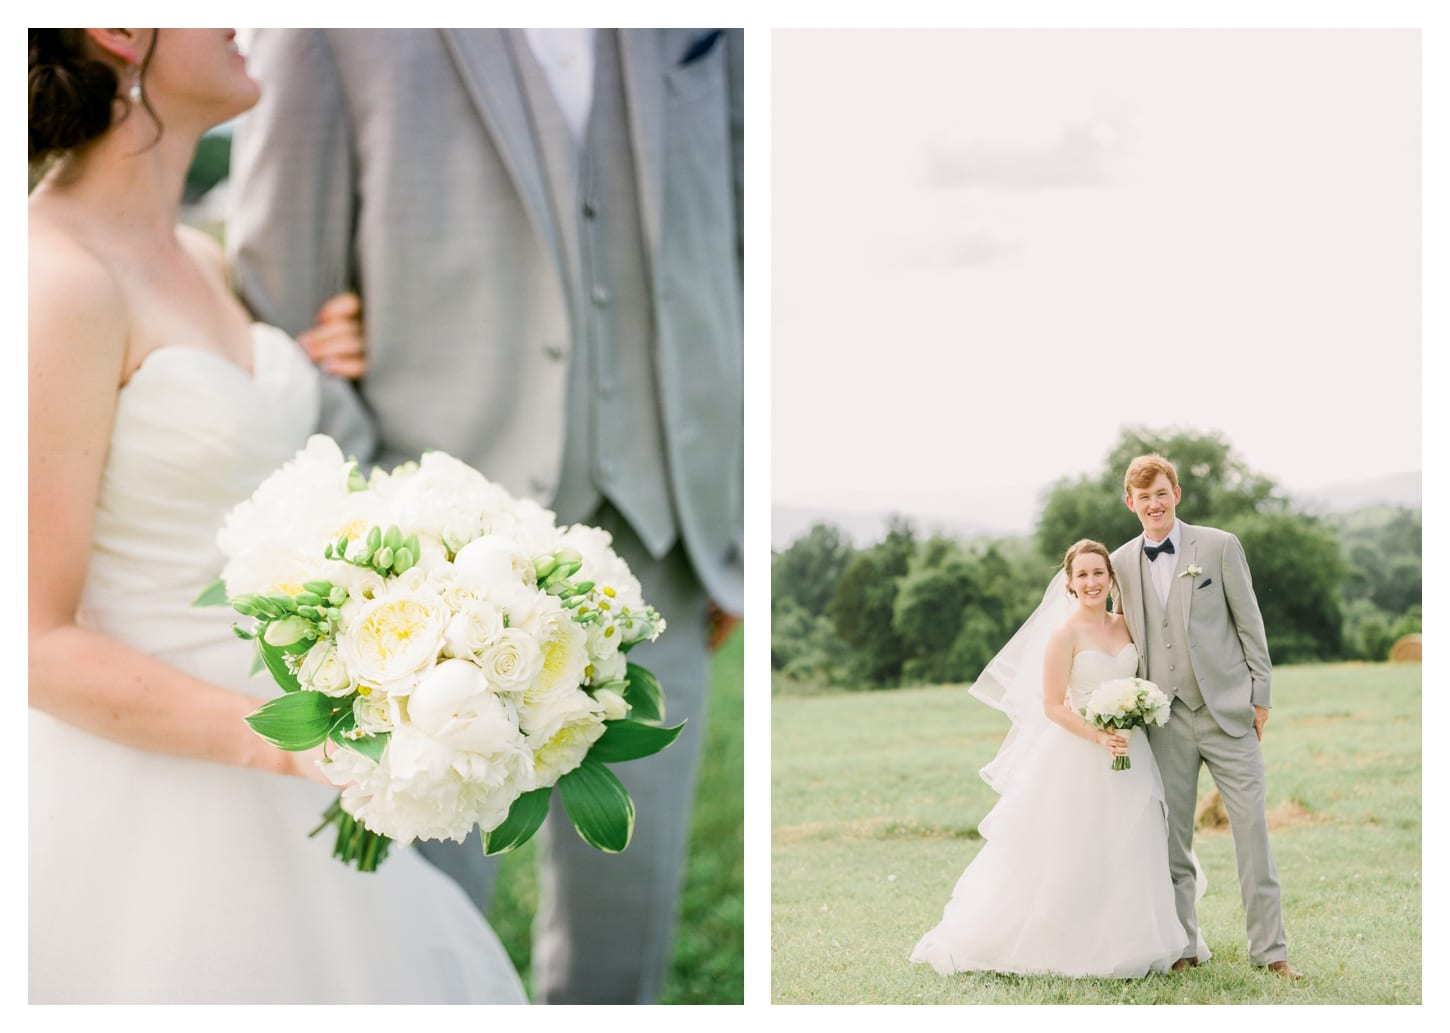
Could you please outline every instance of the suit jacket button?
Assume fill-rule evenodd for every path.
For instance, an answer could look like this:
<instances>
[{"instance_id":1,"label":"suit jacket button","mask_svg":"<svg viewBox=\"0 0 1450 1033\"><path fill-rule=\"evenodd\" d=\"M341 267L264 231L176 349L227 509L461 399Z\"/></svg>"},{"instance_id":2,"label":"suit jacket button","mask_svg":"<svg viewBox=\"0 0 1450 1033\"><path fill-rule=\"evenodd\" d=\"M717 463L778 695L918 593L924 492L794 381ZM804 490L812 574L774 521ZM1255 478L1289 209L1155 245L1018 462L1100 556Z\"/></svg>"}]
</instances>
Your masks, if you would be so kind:
<instances>
[{"instance_id":1,"label":"suit jacket button","mask_svg":"<svg viewBox=\"0 0 1450 1033\"><path fill-rule=\"evenodd\" d=\"M566 354L566 349L562 344L556 341L550 341L545 344L543 350L547 358L556 362L562 360Z\"/></svg>"},{"instance_id":2,"label":"suit jacket button","mask_svg":"<svg viewBox=\"0 0 1450 1033\"><path fill-rule=\"evenodd\" d=\"M529 484L531 493L539 497L545 497L551 487L548 481L541 477L535 476L530 479Z\"/></svg>"}]
</instances>

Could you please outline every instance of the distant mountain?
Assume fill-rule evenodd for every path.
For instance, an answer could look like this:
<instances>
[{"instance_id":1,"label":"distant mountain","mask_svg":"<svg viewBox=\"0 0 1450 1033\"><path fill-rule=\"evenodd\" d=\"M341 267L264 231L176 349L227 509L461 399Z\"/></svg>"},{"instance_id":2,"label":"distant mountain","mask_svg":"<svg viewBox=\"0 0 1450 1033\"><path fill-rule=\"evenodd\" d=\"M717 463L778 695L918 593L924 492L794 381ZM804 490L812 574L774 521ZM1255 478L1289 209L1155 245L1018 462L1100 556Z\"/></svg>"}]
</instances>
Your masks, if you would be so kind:
<instances>
[{"instance_id":1,"label":"distant mountain","mask_svg":"<svg viewBox=\"0 0 1450 1033\"><path fill-rule=\"evenodd\" d=\"M776 505L772 507L771 542L773 550L783 550L817 524L828 524L840 530L856 548L864 548L882 540L887 532L890 513L817 510L798 506ZM954 521L914 514L899 513L911 522L920 535L939 533L964 540L989 535L1008 534L965 521Z\"/></svg>"},{"instance_id":2,"label":"distant mountain","mask_svg":"<svg viewBox=\"0 0 1450 1033\"><path fill-rule=\"evenodd\" d=\"M1422 505L1422 477L1420 471L1381 475L1377 477L1339 483L1310 491L1289 493L1295 502L1313 511L1323 513L1341 513L1372 506L1387 505L1393 506L1418 507Z\"/></svg>"},{"instance_id":3,"label":"distant mountain","mask_svg":"<svg viewBox=\"0 0 1450 1033\"><path fill-rule=\"evenodd\" d=\"M1296 508L1319 514L1344 513L1376 506L1419 507L1422 503L1421 473L1414 471L1340 483L1303 492L1288 492ZM818 523L830 524L841 530L856 548L865 548L881 540L886 534L890 513L815 509L788 505L774 505L772 509L771 543L773 551L784 549ZM939 532L965 541L985 536L1018 537L1031 532L1006 530L965 521L903 513L923 536Z\"/></svg>"}]
</instances>

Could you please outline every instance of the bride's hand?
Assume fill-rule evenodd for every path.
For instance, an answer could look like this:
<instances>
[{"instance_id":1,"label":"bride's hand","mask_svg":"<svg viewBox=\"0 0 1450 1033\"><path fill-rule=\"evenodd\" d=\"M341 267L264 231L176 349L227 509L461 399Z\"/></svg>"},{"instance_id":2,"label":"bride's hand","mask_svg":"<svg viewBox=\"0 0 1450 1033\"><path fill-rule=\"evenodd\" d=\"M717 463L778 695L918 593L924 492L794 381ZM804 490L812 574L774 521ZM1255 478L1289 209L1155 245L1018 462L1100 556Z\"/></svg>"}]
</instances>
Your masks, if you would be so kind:
<instances>
[{"instance_id":1,"label":"bride's hand","mask_svg":"<svg viewBox=\"0 0 1450 1033\"><path fill-rule=\"evenodd\" d=\"M324 743L312 749L303 751L284 751L285 761L282 772L288 775L304 778L332 788L337 788L326 776L319 767L319 763L324 757L324 749L328 744Z\"/></svg>"},{"instance_id":2,"label":"bride's hand","mask_svg":"<svg viewBox=\"0 0 1450 1033\"><path fill-rule=\"evenodd\" d=\"M317 324L298 335L298 341L313 361L324 371L335 376L354 380L363 377L367 372L366 345L363 329L361 301L356 293L346 292L334 296L323 303L317 314Z\"/></svg>"},{"instance_id":3,"label":"bride's hand","mask_svg":"<svg viewBox=\"0 0 1450 1033\"><path fill-rule=\"evenodd\" d=\"M1128 739L1105 730L1100 730L1096 738L1097 743L1106 748L1113 757L1124 756L1128 753Z\"/></svg>"}]
</instances>

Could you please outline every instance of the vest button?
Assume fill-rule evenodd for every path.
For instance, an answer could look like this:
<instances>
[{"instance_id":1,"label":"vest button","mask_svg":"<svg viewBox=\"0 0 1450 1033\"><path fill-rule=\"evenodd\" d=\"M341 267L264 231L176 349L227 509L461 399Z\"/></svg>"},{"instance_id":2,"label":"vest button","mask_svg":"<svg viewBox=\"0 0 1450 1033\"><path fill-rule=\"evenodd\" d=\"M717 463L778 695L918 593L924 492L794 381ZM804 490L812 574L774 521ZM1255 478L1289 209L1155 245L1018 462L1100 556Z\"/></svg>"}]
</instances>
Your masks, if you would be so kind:
<instances>
[{"instance_id":1,"label":"vest button","mask_svg":"<svg viewBox=\"0 0 1450 1033\"><path fill-rule=\"evenodd\" d=\"M582 213L585 218L591 220L595 218L597 214L597 209L592 203L586 202L582 208Z\"/></svg>"},{"instance_id":2,"label":"vest button","mask_svg":"<svg viewBox=\"0 0 1450 1033\"><path fill-rule=\"evenodd\" d=\"M545 344L543 348L544 354L549 360L557 362L563 359L566 353L564 345L557 341L550 341Z\"/></svg>"},{"instance_id":3,"label":"vest button","mask_svg":"<svg viewBox=\"0 0 1450 1033\"><path fill-rule=\"evenodd\" d=\"M596 285L591 292L591 299L596 307L603 307L610 301L610 294L608 290L601 285Z\"/></svg>"}]
</instances>

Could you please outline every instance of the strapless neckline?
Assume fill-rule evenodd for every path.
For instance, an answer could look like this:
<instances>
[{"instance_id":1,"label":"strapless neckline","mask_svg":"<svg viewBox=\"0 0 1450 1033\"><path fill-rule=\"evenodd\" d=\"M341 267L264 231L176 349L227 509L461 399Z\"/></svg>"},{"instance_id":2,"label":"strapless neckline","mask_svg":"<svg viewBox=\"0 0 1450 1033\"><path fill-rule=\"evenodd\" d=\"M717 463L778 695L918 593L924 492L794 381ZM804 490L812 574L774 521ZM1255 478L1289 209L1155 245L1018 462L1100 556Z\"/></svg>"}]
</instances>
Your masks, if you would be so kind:
<instances>
[{"instance_id":1,"label":"strapless neckline","mask_svg":"<svg viewBox=\"0 0 1450 1033\"><path fill-rule=\"evenodd\" d=\"M185 344L163 344L154 348L144 356L125 382L120 385L120 390L124 391L135 383L148 368L154 368L159 357L164 362L179 358L185 361L196 361L190 357L200 356L203 364L220 365L242 380L255 386L259 381L264 359L265 347L263 343L269 336L276 336L285 340L288 347L296 347L283 331L264 323L252 323L250 337L251 348L250 369L217 352Z\"/></svg>"},{"instance_id":2,"label":"strapless neckline","mask_svg":"<svg viewBox=\"0 0 1450 1033\"><path fill-rule=\"evenodd\" d=\"M1078 650L1074 656L1090 653L1094 653L1114 659L1122 655L1127 649L1133 648L1134 644L1131 640L1115 653L1100 649L1092 648Z\"/></svg>"}]
</instances>

